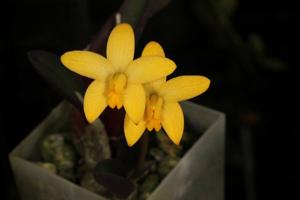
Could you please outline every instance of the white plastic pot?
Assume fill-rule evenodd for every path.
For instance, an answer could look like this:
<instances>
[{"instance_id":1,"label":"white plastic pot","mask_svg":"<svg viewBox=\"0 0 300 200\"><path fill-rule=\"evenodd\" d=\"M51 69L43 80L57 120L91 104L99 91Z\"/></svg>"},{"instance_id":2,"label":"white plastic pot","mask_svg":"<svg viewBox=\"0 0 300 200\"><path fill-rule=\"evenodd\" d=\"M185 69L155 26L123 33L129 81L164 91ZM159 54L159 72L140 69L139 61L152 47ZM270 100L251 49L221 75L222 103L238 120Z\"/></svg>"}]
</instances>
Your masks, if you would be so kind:
<instances>
[{"instance_id":1,"label":"white plastic pot","mask_svg":"<svg viewBox=\"0 0 300 200\"><path fill-rule=\"evenodd\" d=\"M199 138L174 168L163 180L157 188L156 188L148 199L153 200L220 200L224 199L224 153L225 115L219 112L196 104L191 102L183 102L182 105L184 111L186 126L189 126L194 134L199 134ZM41 168L32 162L40 159L38 148L38 142L44 134L51 132L59 131L69 119L70 104L62 102L36 127L9 155L10 161L20 196L22 200L105 200L106 198L93 193L61 177Z\"/></svg>"}]
</instances>

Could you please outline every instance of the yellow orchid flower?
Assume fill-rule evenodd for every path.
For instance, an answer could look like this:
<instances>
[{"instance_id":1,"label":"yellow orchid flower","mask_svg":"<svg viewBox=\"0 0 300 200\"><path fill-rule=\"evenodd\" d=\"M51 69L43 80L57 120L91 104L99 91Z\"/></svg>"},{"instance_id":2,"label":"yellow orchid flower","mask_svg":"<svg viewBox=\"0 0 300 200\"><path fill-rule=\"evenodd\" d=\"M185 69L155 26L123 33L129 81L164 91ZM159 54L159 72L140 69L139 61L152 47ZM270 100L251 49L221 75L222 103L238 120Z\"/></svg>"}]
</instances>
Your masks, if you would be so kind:
<instances>
[{"instance_id":1,"label":"yellow orchid flower","mask_svg":"<svg viewBox=\"0 0 300 200\"><path fill-rule=\"evenodd\" d=\"M134 56L135 42L133 28L128 24L124 23L116 26L112 31L108 39L106 52L107 58L95 53L88 51L73 51L67 52L61 56L61 61L68 69L81 75L95 80L88 86L84 98L84 110L87 120L91 123L96 120L106 107L115 108L120 109L123 105L130 119L135 122L139 122L143 116L145 105L145 92L142 84L147 82L156 80L170 74L175 70L176 66L174 62L168 59L158 56L152 56L144 57L133 60Z\"/></svg>"},{"instance_id":2,"label":"yellow orchid flower","mask_svg":"<svg viewBox=\"0 0 300 200\"><path fill-rule=\"evenodd\" d=\"M144 114L143 120L138 123L139 124L134 123L128 115L125 116L124 127L125 137L128 144L130 146L134 145L146 129L151 130L159 131L162 127L173 142L178 145L182 137L184 126L184 117L183 112L178 102L192 98L201 94L207 90L210 84L210 80L203 76L180 76L167 81L164 78L148 83L144 85L146 93L146 108ZM142 57L160 56L163 57L165 56L163 49L157 42L149 42L143 50Z\"/></svg>"}]
</instances>

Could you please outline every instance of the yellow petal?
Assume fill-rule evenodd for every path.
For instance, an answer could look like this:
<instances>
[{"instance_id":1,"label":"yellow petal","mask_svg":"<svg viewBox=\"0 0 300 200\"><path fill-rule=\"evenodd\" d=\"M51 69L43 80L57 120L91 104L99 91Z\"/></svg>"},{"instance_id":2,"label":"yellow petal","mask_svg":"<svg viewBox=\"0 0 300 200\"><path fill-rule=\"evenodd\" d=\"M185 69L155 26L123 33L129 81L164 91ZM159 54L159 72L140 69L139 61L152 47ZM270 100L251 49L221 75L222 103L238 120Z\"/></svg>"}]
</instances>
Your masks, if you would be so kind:
<instances>
[{"instance_id":1,"label":"yellow petal","mask_svg":"<svg viewBox=\"0 0 300 200\"><path fill-rule=\"evenodd\" d=\"M93 79L104 80L105 78L113 69L112 65L107 59L100 55L92 52L86 51L69 51L71 52L67 52L61 56L61 60L64 65L69 69L74 72L79 74Z\"/></svg>"},{"instance_id":2,"label":"yellow petal","mask_svg":"<svg viewBox=\"0 0 300 200\"><path fill-rule=\"evenodd\" d=\"M154 41L152 41L148 43L143 50L142 55L143 56L158 56L165 57L165 54L163 49L160 44ZM166 83L166 77L163 77L163 78L144 84L144 87L147 94L156 93L158 92L161 86L165 81Z\"/></svg>"},{"instance_id":3,"label":"yellow petal","mask_svg":"<svg viewBox=\"0 0 300 200\"><path fill-rule=\"evenodd\" d=\"M133 60L134 54L135 43L134 34L132 27L128 24L123 23L116 26L112 31L108 39L106 53L107 51L107 57L113 64L115 68L119 70L124 68Z\"/></svg>"},{"instance_id":4,"label":"yellow petal","mask_svg":"<svg viewBox=\"0 0 300 200\"><path fill-rule=\"evenodd\" d=\"M165 57L165 54L163 49L160 45L159 43L152 41L148 43L143 50L142 54L142 58L144 56L158 56Z\"/></svg>"},{"instance_id":5,"label":"yellow petal","mask_svg":"<svg viewBox=\"0 0 300 200\"><path fill-rule=\"evenodd\" d=\"M155 57L145 56L147 57L142 57L135 60L129 64L127 68L126 73L128 77L128 81L134 83L145 83L159 79L164 77L170 74L175 70L176 66L176 65L172 60L162 57Z\"/></svg>"},{"instance_id":6,"label":"yellow petal","mask_svg":"<svg viewBox=\"0 0 300 200\"><path fill-rule=\"evenodd\" d=\"M125 136L128 146L133 146L139 139L142 135L145 130L145 123L144 121L140 121L137 125L133 122L130 119L128 115L125 116L124 124L124 128Z\"/></svg>"},{"instance_id":7,"label":"yellow petal","mask_svg":"<svg viewBox=\"0 0 300 200\"><path fill-rule=\"evenodd\" d=\"M146 94L158 93L162 84L164 84L166 81L166 77L162 77L164 78L159 79L155 81L154 81L144 84L144 89L145 87Z\"/></svg>"},{"instance_id":8,"label":"yellow petal","mask_svg":"<svg viewBox=\"0 0 300 200\"><path fill-rule=\"evenodd\" d=\"M88 121L91 123L97 119L103 111L107 105L106 100L106 99L103 94L105 87L104 82L96 80L95 80L88 87L84 97L84 112Z\"/></svg>"},{"instance_id":9,"label":"yellow petal","mask_svg":"<svg viewBox=\"0 0 300 200\"><path fill-rule=\"evenodd\" d=\"M180 101L192 98L201 94L205 92L208 88L210 84L210 80L207 78L203 76L180 76L169 80L161 86L159 95L163 96L165 101Z\"/></svg>"},{"instance_id":10,"label":"yellow petal","mask_svg":"<svg viewBox=\"0 0 300 200\"><path fill-rule=\"evenodd\" d=\"M174 143L178 145L181 139L183 134L184 124L184 117L183 112L179 104L177 103L171 103L167 102L169 103L165 103L163 110L163 118L162 125L167 134Z\"/></svg>"},{"instance_id":11,"label":"yellow petal","mask_svg":"<svg viewBox=\"0 0 300 200\"><path fill-rule=\"evenodd\" d=\"M124 107L126 112L129 116L132 121L137 124L142 118L144 114L145 106L145 92L143 87L139 84L128 84L128 85L125 91L124 98Z\"/></svg>"}]
</instances>

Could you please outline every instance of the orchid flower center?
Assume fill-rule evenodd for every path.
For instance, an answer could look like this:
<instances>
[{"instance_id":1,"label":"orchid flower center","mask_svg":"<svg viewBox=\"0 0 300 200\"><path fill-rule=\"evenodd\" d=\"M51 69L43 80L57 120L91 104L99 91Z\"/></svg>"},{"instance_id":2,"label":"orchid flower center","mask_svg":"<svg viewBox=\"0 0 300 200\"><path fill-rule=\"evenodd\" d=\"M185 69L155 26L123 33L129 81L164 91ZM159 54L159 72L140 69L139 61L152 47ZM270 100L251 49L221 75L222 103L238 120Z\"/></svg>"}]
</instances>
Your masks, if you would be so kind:
<instances>
[{"instance_id":1,"label":"orchid flower center","mask_svg":"<svg viewBox=\"0 0 300 200\"><path fill-rule=\"evenodd\" d=\"M152 131L154 128L157 132L158 131L161 129L161 123L162 119L161 115L163 104L163 99L159 96L157 94L153 94L148 97L147 96L146 105L145 116L146 126L149 131Z\"/></svg>"},{"instance_id":2,"label":"orchid flower center","mask_svg":"<svg viewBox=\"0 0 300 200\"><path fill-rule=\"evenodd\" d=\"M116 107L119 109L122 107L123 103L123 97L124 89L126 88L127 84L127 76L123 73L116 73L114 74L113 74L108 77L107 92L107 103L109 106L112 109Z\"/></svg>"}]
</instances>

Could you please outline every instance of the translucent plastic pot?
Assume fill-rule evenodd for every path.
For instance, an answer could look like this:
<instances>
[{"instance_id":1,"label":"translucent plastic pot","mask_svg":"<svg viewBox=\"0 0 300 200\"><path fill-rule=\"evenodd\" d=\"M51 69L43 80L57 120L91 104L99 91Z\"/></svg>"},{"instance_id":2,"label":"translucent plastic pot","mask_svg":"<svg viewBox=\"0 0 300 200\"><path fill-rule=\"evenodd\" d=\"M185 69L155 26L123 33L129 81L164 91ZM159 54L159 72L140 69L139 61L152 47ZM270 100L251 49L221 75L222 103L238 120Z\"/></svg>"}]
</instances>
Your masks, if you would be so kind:
<instances>
[{"instance_id":1,"label":"translucent plastic pot","mask_svg":"<svg viewBox=\"0 0 300 200\"><path fill-rule=\"evenodd\" d=\"M192 134L200 134L198 139L169 174L165 177L157 188L152 193L148 200L199 200L222 200L224 195L224 149L225 117L223 113L189 102L182 103L185 116L186 126L190 126ZM38 143L45 133L59 131L69 119L68 119L70 108L69 104L62 102L36 127L9 155L10 161L20 196L22 200L101 200L105 200L106 198L93 193L79 186L41 168L31 161L33 160L39 160L40 156L38 152Z\"/></svg>"}]
</instances>

